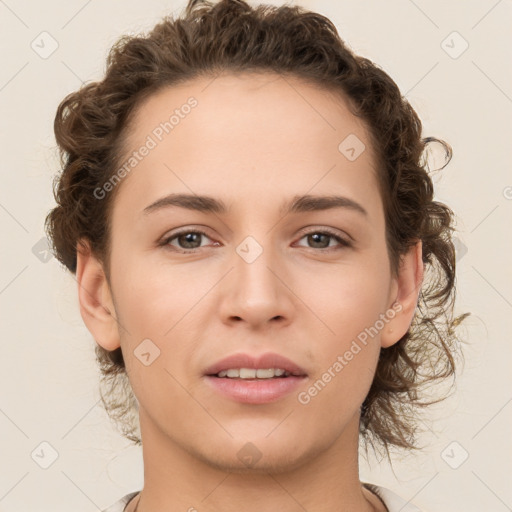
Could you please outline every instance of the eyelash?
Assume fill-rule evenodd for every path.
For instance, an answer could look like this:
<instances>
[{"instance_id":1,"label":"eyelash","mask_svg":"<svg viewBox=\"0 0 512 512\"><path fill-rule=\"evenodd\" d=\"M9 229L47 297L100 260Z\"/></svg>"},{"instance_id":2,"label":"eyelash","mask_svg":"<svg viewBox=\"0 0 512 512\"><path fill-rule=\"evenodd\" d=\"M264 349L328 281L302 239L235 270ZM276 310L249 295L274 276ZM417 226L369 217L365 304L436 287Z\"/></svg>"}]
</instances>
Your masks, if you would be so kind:
<instances>
[{"instance_id":1,"label":"eyelash","mask_svg":"<svg viewBox=\"0 0 512 512\"><path fill-rule=\"evenodd\" d=\"M334 238L340 245L340 247L330 247L318 249L317 248L309 247L309 249L324 252L329 252L339 250L353 246L350 242L336 234L328 229L324 229L322 230L314 230L304 233L299 240L309 235L316 234L328 235L330 238ZM170 245L170 242L182 235L191 233L200 234L208 238L210 238L206 232L197 229L195 230L188 229L175 233L172 235L163 239L158 245L165 248L172 247L172 250L176 250L177 252L187 254L196 252L200 247L193 249L181 249Z\"/></svg>"}]
</instances>

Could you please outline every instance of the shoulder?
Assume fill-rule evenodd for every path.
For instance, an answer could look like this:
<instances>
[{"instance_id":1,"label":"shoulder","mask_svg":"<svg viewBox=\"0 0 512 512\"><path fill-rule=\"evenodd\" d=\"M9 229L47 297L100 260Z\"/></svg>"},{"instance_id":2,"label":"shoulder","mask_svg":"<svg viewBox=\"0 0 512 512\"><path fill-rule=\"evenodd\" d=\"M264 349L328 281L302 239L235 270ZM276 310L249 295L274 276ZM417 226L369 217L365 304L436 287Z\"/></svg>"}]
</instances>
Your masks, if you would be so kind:
<instances>
[{"instance_id":1,"label":"shoulder","mask_svg":"<svg viewBox=\"0 0 512 512\"><path fill-rule=\"evenodd\" d=\"M384 487L373 484L363 483L364 487L365 487L381 498L384 503L390 512L422 512L418 507L402 498L398 495L392 491Z\"/></svg>"},{"instance_id":2,"label":"shoulder","mask_svg":"<svg viewBox=\"0 0 512 512\"><path fill-rule=\"evenodd\" d=\"M123 497L102 511L100 512L123 512L126 506L131 499L137 495L140 491L136 491L128 494Z\"/></svg>"}]
</instances>

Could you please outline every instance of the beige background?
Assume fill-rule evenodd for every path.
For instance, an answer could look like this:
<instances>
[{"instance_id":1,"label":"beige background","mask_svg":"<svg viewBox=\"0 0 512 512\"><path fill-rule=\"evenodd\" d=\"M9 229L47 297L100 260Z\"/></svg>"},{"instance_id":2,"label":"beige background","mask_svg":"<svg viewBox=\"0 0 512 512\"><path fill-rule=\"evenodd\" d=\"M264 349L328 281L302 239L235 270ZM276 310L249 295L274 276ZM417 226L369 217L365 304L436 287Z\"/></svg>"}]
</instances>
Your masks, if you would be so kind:
<instances>
[{"instance_id":1,"label":"beige background","mask_svg":"<svg viewBox=\"0 0 512 512\"><path fill-rule=\"evenodd\" d=\"M45 262L41 248L44 216L52 206L51 179L58 168L52 122L59 102L84 82L101 79L107 50L120 34L148 29L163 15L182 8L186 2L155 0L36 2L0 0L0 127L1 153L0 220L1 226L0 305L2 348L0 379L0 510L9 512L52 511L91 512L105 507L143 484L141 449L131 447L110 425L99 401L93 341L79 316L75 282L53 258ZM435 428L423 438L426 450L414 456L395 456L393 470L386 464L361 461L361 479L389 487L427 512L511 510L512 504L511 468L512 438L511 344L512 280L510 268L512 200L512 96L511 0L452 1L431 0L353 1L301 0L298 4L329 16L355 51L377 62L394 78L424 122L424 133L446 139L454 148L453 162L435 179L438 198L448 203L457 214L459 233L458 310L474 313L463 331L468 342L465 365L452 398L432 410ZM55 52L44 59L30 47L32 42L47 37L45 48L51 49L49 36L39 36L45 30L59 44ZM53 449L58 457L47 470L39 466L50 458ZM467 453L469 458L454 470Z\"/></svg>"}]
</instances>

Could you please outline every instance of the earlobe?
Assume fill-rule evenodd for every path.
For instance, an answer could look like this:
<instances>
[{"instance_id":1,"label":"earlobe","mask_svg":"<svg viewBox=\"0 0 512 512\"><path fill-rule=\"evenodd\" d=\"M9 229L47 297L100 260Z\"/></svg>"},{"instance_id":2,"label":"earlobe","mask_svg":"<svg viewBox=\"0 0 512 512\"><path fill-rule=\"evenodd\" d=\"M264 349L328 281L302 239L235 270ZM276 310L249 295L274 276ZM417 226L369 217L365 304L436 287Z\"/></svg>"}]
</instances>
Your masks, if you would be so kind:
<instances>
[{"instance_id":1,"label":"earlobe","mask_svg":"<svg viewBox=\"0 0 512 512\"><path fill-rule=\"evenodd\" d=\"M120 346L119 332L116 319L114 306L108 282L101 263L91 250L89 242L81 239L77 244L77 262L76 277L78 284L78 294L82 319L98 344L107 350L112 351Z\"/></svg>"},{"instance_id":2,"label":"earlobe","mask_svg":"<svg viewBox=\"0 0 512 512\"><path fill-rule=\"evenodd\" d=\"M407 332L413 320L424 276L424 265L422 257L422 243L421 240L414 244L409 250L401 259L394 289L396 291L395 296L391 298L392 305L389 310L388 314L391 319L381 333L381 346L384 348L391 346L400 340Z\"/></svg>"}]
</instances>

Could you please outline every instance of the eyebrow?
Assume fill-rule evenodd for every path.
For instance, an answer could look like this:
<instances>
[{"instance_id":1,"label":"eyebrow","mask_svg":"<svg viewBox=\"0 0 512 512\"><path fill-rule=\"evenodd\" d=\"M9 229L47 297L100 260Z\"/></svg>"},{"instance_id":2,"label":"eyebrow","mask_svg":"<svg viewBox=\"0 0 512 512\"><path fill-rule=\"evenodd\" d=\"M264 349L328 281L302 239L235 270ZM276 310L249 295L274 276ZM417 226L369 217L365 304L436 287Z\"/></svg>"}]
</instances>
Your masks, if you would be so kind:
<instances>
[{"instance_id":1,"label":"eyebrow","mask_svg":"<svg viewBox=\"0 0 512 512\"><path fill-rule=\"evenodd\" d=\"M291 200L286 202L280 207L280 215L286 215L290 213L298 213L310 211L318 211L339 208L345 208L360 213L367 218L368 214L364 207L357 202L347 197L335 195L330 195L326 196L322 195L295 195ZM210 196L185 194L170 194L157 200L143 209L145 215L165 208L174 207L178 207L207 213L224 214L230 210L223 201Z\"/></svg>"}]
</instances>

